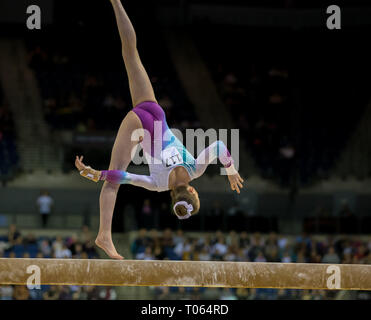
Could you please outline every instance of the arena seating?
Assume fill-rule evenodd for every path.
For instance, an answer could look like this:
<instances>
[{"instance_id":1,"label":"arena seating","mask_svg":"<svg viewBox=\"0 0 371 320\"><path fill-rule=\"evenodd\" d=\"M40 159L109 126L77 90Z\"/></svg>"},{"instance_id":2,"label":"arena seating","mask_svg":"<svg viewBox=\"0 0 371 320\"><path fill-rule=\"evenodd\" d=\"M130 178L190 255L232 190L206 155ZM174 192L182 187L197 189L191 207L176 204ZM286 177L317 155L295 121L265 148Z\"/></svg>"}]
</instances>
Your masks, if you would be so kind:
<instances>
[{"instance_id":1,"label":"arena seating","mask_svg":"<svg viewBox=\"0 0 371 320\"><path fill-rule=\"evenodd\" d=\"M304 234L293 237L272 232L267 234L254 233L250 234L243 232L238 233L231 231L227 234L219 231L211 234L198 234L184 233L180 230L175 231L168 229L162 231L141 229L131 244L132 258L152 260L191 260L271 262L302 263L348 263L371 264L371 243L365 238L346 236L333 237L324 235L320 237L309 234ZM153 297L157 299L208 299L230 299L234 300L243 299L255 300L266 299L278 300L283 299L314 300L335 299L337 295L333 292L317 290L284 290L262 289L221 289L199 288L156 288L153 293Z\"/></svg>"},{"instance_id":2,"label":"arena seating","mask_svg":"<svg viewBox=\"0 0 371 320\"><path fill-rule=\"evenodd\" d=\"M29 64L36 73L44 105L45 118L53 132L64 131L68 130L74 134L108 135L115 136L123 118L132 107L128 81L121 55L120 40L118 36L116 41L104 41L100 44L96 43L96 38L87 38L85 50L76 51L71 44L79 39L69 38L65 43L54 35L45 34L37 43L33 42L28 44L29 52ZM150 77L158 102L165 109L169 126L182 130L188 128L199 128L200 124L195 114L192 106L184 92L170 61L166 48L159 34L155 36L147 29L145 33L138 31L139 42L138 47L142 60ZM107 166L106 156L110 152L94 146L84 150L84 154L97 166ZM69 158L81 150L73 147L65 146L65 155L64 172L74 169ZM117 27L113 25L111 30L106 32L117 33ZM94 51L94 56L88 53Z\"/></svg>"},{"instance_id":3,"label":"arena seating","mask_svg":"<svg viewBox=\"0 0 371 320\"><path fill-rule=\"evenodd\" d=\"M337 50L342 44L334 38L331 39L318 31L296 31L278 30L219 26L206 24L193 30L193 35L214 79L220 95L228 109L233 113L236 126L239 127L248 144L248 148L260 169L263 177L274 179L283 186L298 184L307 186L321 179L328 178L335 162L358 122L369 100L365 85L370 67L368 63L362 63L367 58L364 54L354 58L356 65L339 70L337 61L331 62L329 55L321 56L322 52L313 43L320 43L323 50ZM206 44L203 40L206 36L210 39ZM353 112L348 112L351 104Z\"/></svg>"},{"instance_id":4,"label":"arena seating","mask_svg":"<svg viewBox=\"0 0 371 320\"><path fill-rule=\"evenodd\" d=\"M263 234L231 231L227 233L188 233L181 230L167 229L162 231L154 229L150 230L142 229L130 236L130 259L157 260L227 261L276 262L292 263L371 264L371 243L367 237L355 236L334 236L305 234L290 236L273 232ZM35 235L18 229L13 224L7 231L2 233L0 239L0 256L17 258L26 257L36 257L79 258L85 259L98 257L91 240L91 234L88 228L84 227L78 235L48 237ZM285 299L308 300L328 300L337 299L338 292L319 290L285 290L263 289L239 289L156 287L147 289L152 299L174 299L257 300L267 299L278 300ZM43 286L41 290L27 290L27 299L88 299L115 299L116 293L114 288L63 286ZM0 286L0 300L6 300L17 299L17 286ZM351 293L356 296L361 293L355 292Z\"/></svg>"},{"instance_id":5,"label":"arena seating","mask_svg":"<svg viewBox=\"0 0 371 320\"><path fill-rule=\"evenodd\" d=\"M26 232L18 229L15 225L11 225L6 233L0 233L0 257L7 258L64 258L95 259L99 257L89 230L85 225L81 230L78 236L74 235L64 236L45 236L35 235L30 231ZM0 286L0 300L16 300L18 299L27 300L111 300L116 299L117 295L115 288L105 287L52 286L46 285L41 287L41 290L30 290L22 286ZM19 291L23 292L22 296Z\"/></svg>"},{"instance_id":6,"label":"arena seating","mask_svg":"<svg viewBox=\"0 0 371 320\"><path fill-rule=\"evenodd\" d=\"M365 86L369 67L362 64L362 59L356 61L357 67L337 70L336 63L329 65L329 57L325 57L321 63L313 64L311 58L322 53L312 47L313 41L321 42L329 50L340 46L338 42L326 44L328 39L316 31L296 33L284 30L258 29L238 27L206 26L193 27L193 37L215 81L218 91L226 106L231 112L263 177L277 181L283 187L294 185L308 186L319 180L328 178L335 163L358 122L369 99ZM61 37L45 35L39 39L39 45L29 43L30 65L36 72L44 102L45 117L54 130L71 130L76 133L116 132L123 116L132 106L120 51L120 42L104 41L98 45L93 39L87 38L84 52L75 50L64 41L74 42L75 38L61 41ZM158 101L166 111L170 126L182 129L203 126L197 120L192 106L183 90L175 72L160 33L152 34L150 30L138 30L138 50L151 78ZM94 150L88 158L95 156L99 165L106 163L106 156ZM77 149L65 150L65 159L70 159ZM299 37L302 48L295 55L295 44ZM71 162L66 160L65 170L73 169ZM346 112L351 104L353 113ZM334 108L336 108L336 121L334 121ZM95 52L90 57L86 52Z\"/></svg>"},{"instance_id":7,"label":"arena seating","mask_svg":"<svg viewBox=\"0 0 371 320\"><path fill-rule=\"evenodd\" d=\"M72 129L78 131L117 131L123 117L132 107L128 84L119 46L119 38L117 45L112 46L112 42L103 43L101 51L96 53L97 48L95 43L88 44L85 52L77 52L72 48L47 36L39 41L39 45L29 44L30 60L30 65L36 72L44 102L45 117L52 127L56 129ZM145 37L140 39L143 46L139 48L142 59L151 79L157 99L166 111L170 126L183 127L191 127L198 124L192 107L186 97L169 60L165 47L160 38L156 40L156 47L161 47L161 52L155 52L151 48L152 44L151 35L147 33ZM95 51L95 56L87 56L87 52ZM116 29L110 31L116 32Z\"/></svg>"}]
</instances>

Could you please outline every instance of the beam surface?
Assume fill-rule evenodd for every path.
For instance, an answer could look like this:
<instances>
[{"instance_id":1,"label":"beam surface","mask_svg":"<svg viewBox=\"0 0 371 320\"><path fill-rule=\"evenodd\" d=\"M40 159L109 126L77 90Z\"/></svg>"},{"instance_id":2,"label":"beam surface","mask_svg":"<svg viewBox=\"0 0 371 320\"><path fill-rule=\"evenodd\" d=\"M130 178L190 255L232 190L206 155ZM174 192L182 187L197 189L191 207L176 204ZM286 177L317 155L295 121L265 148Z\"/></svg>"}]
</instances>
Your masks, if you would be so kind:
<instances>
[{"instance_id":1,"label":"beam surface","mask_svg":"<svg viewBox=\"0 0 371 320\"><path fill-rule=\"evenodd\" d=\"M323 264L283 263L270 263L195 261L153 261L133 260L73 259L12 259L0 258L0 285L10 284L19 285L34 284L35 279L39 279L40 285L93 285L116 286L161 286L206 287L280 288L303 289L331 289L354 290L371 290L371 265L355 265L339 264L335 265Z\"/></svg>"}]
</instances>

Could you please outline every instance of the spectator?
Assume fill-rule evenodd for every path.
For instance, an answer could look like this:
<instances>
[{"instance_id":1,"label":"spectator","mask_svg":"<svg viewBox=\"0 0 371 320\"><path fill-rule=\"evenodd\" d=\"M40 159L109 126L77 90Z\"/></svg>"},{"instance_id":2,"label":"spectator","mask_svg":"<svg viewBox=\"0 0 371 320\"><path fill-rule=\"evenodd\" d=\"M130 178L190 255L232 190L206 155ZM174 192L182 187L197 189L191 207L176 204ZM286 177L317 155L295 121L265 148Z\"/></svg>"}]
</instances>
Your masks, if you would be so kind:
<instances>
[{"instance_id":1,"label":"spectator","mask_svg":"<svg viewBox=\"0 0 371 320\"><path fill-rule=\"evenodd\" d=\"M226 245L224 236L220 236L215 244L212 249L213 258L217 260L222 260L223 256L226 255L228 247Z\"/></svg>"},{"instance_id":2,"label":"spectator","mask_svg":"<svg viewBox=\"0 0 371 320\"><path fill-rule=\"evenodd\" d=\"M81 253L81 259L86 259L93 258L95 257L89 257L88 253L84 251Z\"/></svg>"},{"instance_id":3,"label":"spectator","mask_svg":"<svg viewBox=\"0 0 371 320\"><path fill-rule=\"evenodd\" d=\"M184 235L182 230L180 229L178 229L175 236L174 235L173 241L175 246L181 242L185 241L184 240ZM370 245L371 247L371 243L370 241Z\"/></svg>"},{"instance_id":4,"label":"spectator","mask_svg":"<svg viewBox=\"0 0 371 320\"><path fill-rule=\"evenodd\" d=\"M282 257L281 261L284 263L291 263L292 261L291 255L290 254L288 250L285 250Z\"/></svg>"},{"instance_id":5,"label":"spectator","mask_svg":"<svg viewBox=\"0 0 371 320\"><path fill-rule=\"evenodd\" d=\"M244 232L241 232L239 239L239 244L241 248L246 247L248 247L250 245L250 241L248 235L246 231L242 231Z\"/></svg>"},{"instance_id":6,"label":"spectator","mask_svg":"<svg viewBox=\"0 0 371 320\"><path fill-rule=\"evenodd\" d=\"M258 251L258 253L255 259L253 260L256 262L265 262L267 261L265 257L266 256L264 256L262 251Z\"/></svg>"},{"instance_id":7,"label":"spectator","mask_svg":"<svg viewBox=\"0 0 371 320\"><path fill-rule=\"evenodd\" d=\"M86 254L90 259L98 258L99 256L97 252L96 247L93 240L92 239L90 240L84 244L83 245L83 251L82 256Z\"/></svg>"},{"instance_id":8,"label":"spectator","mask_svg":"<svg viewBox=\"0 0 371 320\"><path fill-rule=\"evenodd\" d=\"M166 229L165 231L164 229L162 240L162 246L166 248L172 248L174 245L173 238L173 234L171 230L170 229Z\"/></svg>"},{"instance_id":9,"label":"spectator","mask_svg":"<svg viewBox=\"0 0 371 320\"><path fill-rule=\"evenodd\" d=\"M336 264L340 263L340 259L335 250L333 246L331 246L330 248L329 246L328 252L323 256L322 261L324 263L332 264Z\"/></svg>"},{"instance_id":10,"label":"spectator","mask_svg":"<svg viewBox=\"0 0 371 320\"><path fill-rule=\"evenodd\" d=\"M200 261L210 261L211 259L211 255L208 251L206 247L203 247L198 257Z\"/></svg>"},{"instance_id":11,"label":"spectator","mask_svg":"<svg viewBox=\"0 0 371 320\"><path fill-rule=\"evenodd\" d=\"M181 259L183 258L183 253L186 252L190 251L191 247L191 244L188 238L185 238L183 242L179 242L175 247L174 249L174 253Z\"/></svg>"},{"instance_id":12,"label":"spectator","mask_svg":"<svg viewBox=\"0 0 371 320\"><path fill-rule=\"evenodd\" d=\"M76 259L80 259L82 258L83 248L81 244L80 243L76 243L74 252L72 256L72 258Z\"/></svg>"},{"instance_id":13,"label":"spectator","mask_svg":"<svg viewBox=\"0 0 371 320\"><path fill-rule=\"evenodd\" d=\"M154 260L154 257L152 253L152 248L148 246L143 253L138 253L136 257L136 259L141 260Z\"/></svg>"},{"instance_id":14,"label":"spectator","mask_svg":"<svg viewBox=\"0 0 371 320\"><path fill-rule=\"evenodd\" d=\"M147 230L144 228L143 228L139 230L137 238L136 238L131 247L131 251L134 256L139 253L144 252L146 247L149 243L149 241L147 235Z\"/></svg>"},{"instance_id":15,"label":"spectator","mask_svg":"<svg viewBox=\"0 0 371 320\"><path fill-rule=\"evenodd\" d=\"M307 261L307 259L305 255L305 250L301 249L303 250L301 250L297 253L296 260L297 263L306 263Z\"/></svg>"},{"instance_id":16,"label":"spectator","mask_svg":"<svg viewBox=\"0 0 371 320\"><path fill-rule=\"evenodd\" d=\"M82 228L80 236L80 241L84 244L90 241L91 239L92 241L92 235L90 231L88 226L86 225L85 224Z\"/></svg>"},{"instance_id":17,"label":"spectator","mask_svg":"<svg viewBox=\"0 0 371 320\"><path fill-rule=\"evenodd\" d=\"M63 244L62 249L55 252L56 259L57 258L61 259L66 258L72 258L72 255L71 250L69 250L67 246L65 245L67 244Z\"/></svg>"},{"instance_id":18,"label":"spectator","mask_svg":"<svg viewBox=\"0 0 371 320\"><path fill-rule=\"evenodd\" d=\"M236 247L232 246L227 249L227 252L223 258L224 261L237 261L237 256L236 251L237 251Z\"/></svg>"},{"instance_id":19,"label":"spectator","mask_svg":"<svg viewBox=\"0 0 371 320\"><path fill-rule=\"evenodd\" d=\"M364 263L364 260L368 252L368 250L364 244L360 244L362 245L359 245L358 249L355 253L354 256L358 259L359 263Z\"/></svg>"},{"instance_id":20,"label":"spectator","mask_svg":"<svg viewBox=\"0 0 371 320\"><path fill-rule=\"evenodd\" d=\"M249 261L248 258L248 250L243 248L239 248L237 254L236 260L241 262L245 262Z\"/></svg>"},{"instance_id":21,"label":"spectator","mask_svg":"<svg viewBox=\"0 0 371 320\"><path fill-rule=\"evenodd\" d=\"M8 236L8 242L12 245L21 235L17 228L15 224L11 224L9 227Z\"/></svg>"},{"instance_id":22,"label":"spectator","mask_svg":"<svg viewBox=\"0 0 371 320\"><path fill-rule=\"evenodd\" d=\"M153 256L154 254L154 259L157 260L163 260L166 256L164 252L163 247L159 244L157 244L154 249Z\"/></svg>"},{"instance_id":23,"label":"spectator","mask_svg":"<svg viewBox=\"0 0 371 320\"><path fill-rule=\"evenodd\" d=\"M17 238L13 245L12 250L15 254L17 258L20 258L24 255L25 251L25 247L23 243L23 239L21 236Z\"/></svg>"},{"instance_id":24,"label":"spectator","mask_svg":"<svg viewBox=\"0 0 371 320\"><path fill-rule=\"evenodd\" d=\"M67 248L70 250L72 255L74 255L76 252L76 247L79 243L78 242L78 238L76 234L72 234L71 237L68 237L66 243Z\"/></svg>"},{"instance_id":25,"label":"spectator","mask_svg":"<svg viewBox=\"0 0 371 320\"><path fill-rule=\"evenodd\" d=\"M52 249L48 240L47 239L43 239L45 240L42 240L39 247L42 254L46 257L51 257Z\"/></svg>"},{"instance_id":26,"label":"spectator","mask_svg":"<svg viewBox=\"0 0 371 320\"><path fill-rule=\"evenodd\" d=\"M48 220L53 208L54 202L53 198L49 195L48 191L42 191L36 202L42 222L42 226L44 229L47 225Z\"/></svg>"},{"instance_id":27,"label":"spectator","mask_svg":"<svg viewBox=\"0 0 371 320\"><path fill-rule=\"evenodd\" d=\"M103 287L99 292L99 299L102 300L116 300L117 296L117 294L114 288L110 287Z\"/></svg>"},{"instance_id":28,"label":"spectator","mask_svg":"<svg viewBox=\"0 0 371 320\"><path fill-rule=\"evenodd\" d=\"M55 240L52 244L52 248L54 253L62 251L64 244L63 240L61 236L57 236Z\"/></svg>"},{"instance_id":29,"label":"spectator","mask_svg":"<svg viewBox=\"0 0 371 320\"><path fill-rule=\"evenodd\" d=\"M237 246L238 244L238 237L236 231L232 230L233 231L230 231L226 239L226 244L229 246Z\"/></svg>"},{"instance_id":30,"label":"spectator","mask_svg":"<svg viewBox=\"0 0 371 320\"><path fill-rule=\"evenodd\" d=\"M276 246L270 246L272 247L267 247L266 252L267 261L270 262L280 262L279 254L278 249Z\"/></svg>"}]
</instances>

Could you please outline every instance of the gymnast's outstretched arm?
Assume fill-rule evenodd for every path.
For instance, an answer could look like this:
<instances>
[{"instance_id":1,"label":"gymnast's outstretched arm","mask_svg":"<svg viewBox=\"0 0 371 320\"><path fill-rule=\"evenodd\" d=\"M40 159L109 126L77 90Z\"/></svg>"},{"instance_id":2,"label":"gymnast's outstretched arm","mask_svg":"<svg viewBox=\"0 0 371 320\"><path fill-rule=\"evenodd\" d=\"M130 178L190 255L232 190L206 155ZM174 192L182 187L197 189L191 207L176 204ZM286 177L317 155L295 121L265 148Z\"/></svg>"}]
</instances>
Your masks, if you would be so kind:
<instances>
[{"instance_id":1,"label":"gymnast's outstretched arm","mask_svg":"<svg viewBox=\"0 0 371 320\"><path fill-rule=\"evenodd\" d=\"M238 188L243 188L243 180L238 173L234 166L234 161L229 152L227 148L223 142L219 140L214 142L200 153L196 160L196 178L201 176L205 171L209 164L213 162L217 157L224 166L227 172L229 181L232 189L240 193L240 189Z\"/></svg>"},{"instance_id":2,"label":"gymnast's outstretched arm","mask_svg":"<svg viewBox=\"0 0 371 320\"><path fill-rule=\"evenodd\" d=\"M152 177L144 175L139 175L120 170L106 170L100 171L92 169L90 166L87 166L82 162L83 156L80 157L76 156L75 163L76 168L77 168L82 176L86 178L95 182L102 181L107 181L113 184L129 184L147 189L151 191L157 191L157 186Z\"/></svg>"},{"instance_id":3,"label":"gymnast's outstretched arm","mask_svg":"<svg viewBox=\"0 0 371 320\"><path fill-rule=\"evenodd\" d=\"M125 171L115 170L105 170L101 171L100 180L104 180L114 184L129 184L140 187L144 188L151 191L157 191L157 186L151 176L133 174Z\"/></svg>"}]
</instances>

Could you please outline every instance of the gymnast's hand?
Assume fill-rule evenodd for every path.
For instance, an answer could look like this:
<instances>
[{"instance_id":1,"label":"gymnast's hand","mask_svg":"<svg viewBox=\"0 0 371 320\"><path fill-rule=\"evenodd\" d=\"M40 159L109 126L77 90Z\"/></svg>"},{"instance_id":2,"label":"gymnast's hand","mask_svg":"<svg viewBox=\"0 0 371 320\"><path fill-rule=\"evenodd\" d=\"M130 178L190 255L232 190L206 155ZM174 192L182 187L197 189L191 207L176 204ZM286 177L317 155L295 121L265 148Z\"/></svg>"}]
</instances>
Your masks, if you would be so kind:
<instances>
[{"instance_id":1,"label":"gymnast's hand","mask_svg":"<svg viewBox=\"0 0 371 320\"><path fill-rule=\"evenodd\" d=\"M84 170L86 167L86 165L81 161L83 160L83 156L80 157L80 158L77 156L76 155L75 164L76 168L80 171Z\"/></svg>"},{"instance_id":2,"label":"gymnast's hand","mask_svg":"<svg viewBox=\"0 0 371 320\"><path fill-rule=\"evenodd\" d=\"M85 177L86 178L95 182L97 182L100 180L101 172L101 171L94 170L94 169L89 166L87 166L82 162L83 158L83 156L80 157L76 156L75 163L76 168L79 170L81 176Z\"/></svg>"},{"instance_id":3,"label":"gymnast's hand","mask_svg":"<svg viewBox=\"0 0 371 320\"><path fill-rule=\"evenodd\" d=\"M236 174L230 175L228 175L228 177L231 187L231 189L236 191L239 195L240 193L240 187L242 190L243 186L242 184L244 181L237 172Z\"/></svg>"}]
</instances>

